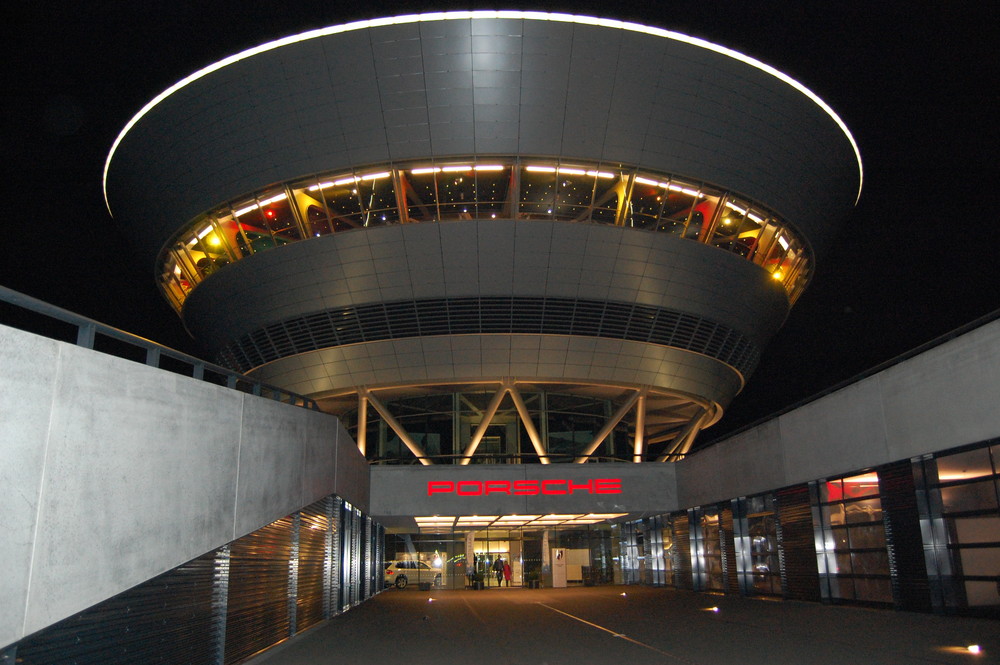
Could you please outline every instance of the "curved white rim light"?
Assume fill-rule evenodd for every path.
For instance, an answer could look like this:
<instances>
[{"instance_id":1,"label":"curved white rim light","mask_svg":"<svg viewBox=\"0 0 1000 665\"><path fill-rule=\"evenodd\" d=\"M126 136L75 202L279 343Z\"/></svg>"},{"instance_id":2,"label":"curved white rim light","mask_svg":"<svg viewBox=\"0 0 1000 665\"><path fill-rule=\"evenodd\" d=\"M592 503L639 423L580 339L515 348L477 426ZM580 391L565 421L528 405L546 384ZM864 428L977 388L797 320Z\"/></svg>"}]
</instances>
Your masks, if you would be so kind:
<instances>
[{"instance_id":1,"label":"curved white rim light","mask_svg":"<svg viewBox=\"0 0 1000 665\"><path fill-rule=\"evenodd\" d=\"M193 73L166 89L147 103L125 126L115 140L105 161L102 184L106 206L111 213L107 190L107 177L114 154L127 133L152 109L170 95L189 84L220 69L258 54L292 44L320 37L380 26L430 21L473 19L522 19L564 22L614 28L662 37L700 47L740 61L764 72L791 86L815 103L836 123L850 143L857 159L859 182L856 203L860 198L863 181L863 167L859 149L853 136L841 118L817 95L801 83L780 71L760 61L734 50L685 34L636 23L571 14L522 11L450 11L407 15L359 21L308 31L266 43L230 56Z\"/></svg>"}]
</instances>

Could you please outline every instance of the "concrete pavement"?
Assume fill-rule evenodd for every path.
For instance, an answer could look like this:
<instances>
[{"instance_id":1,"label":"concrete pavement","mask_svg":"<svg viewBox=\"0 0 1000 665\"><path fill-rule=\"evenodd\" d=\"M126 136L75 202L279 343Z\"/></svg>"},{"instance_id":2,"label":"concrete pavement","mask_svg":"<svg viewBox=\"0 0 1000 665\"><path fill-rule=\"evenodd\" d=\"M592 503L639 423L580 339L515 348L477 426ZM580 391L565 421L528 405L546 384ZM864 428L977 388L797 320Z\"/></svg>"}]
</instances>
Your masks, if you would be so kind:
<instances>
[{"instance_id":1,"label":"concrete pavement","mask_svg":"<svg viewBox=\"0 0 1000 665\"><path fill-rule=\"evenodd\" d=\"M249 661L253 665L370 665L374 664L417 665L464 663L479 665L576 665L618 661L629 665L820 664L1000 663L1000 624L995 621L796 602L720 596L678 590L628 586L530 590L517 588L471 591L391 589L356 608L298 636ZM973 656L964 647L978 643L984 652Z\"/></svg>"}]
</instances>

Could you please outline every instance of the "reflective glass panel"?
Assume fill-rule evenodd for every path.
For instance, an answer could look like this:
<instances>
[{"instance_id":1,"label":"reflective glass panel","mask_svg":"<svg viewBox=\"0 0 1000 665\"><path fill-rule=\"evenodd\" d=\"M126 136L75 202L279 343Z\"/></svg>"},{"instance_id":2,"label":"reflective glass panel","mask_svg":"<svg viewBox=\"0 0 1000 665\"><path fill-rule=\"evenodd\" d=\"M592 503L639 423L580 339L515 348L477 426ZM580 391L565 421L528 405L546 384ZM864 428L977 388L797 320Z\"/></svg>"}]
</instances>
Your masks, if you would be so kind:
<instances>
[{"instance_id":1,"label":"reflective glass panel","mask_svg":"<svg viewBox=\"0 0 1000 665\"><path fill-rule=\"evenodd\" d=\"M973 483L941 488L942 507L945 512L957 512L990 509L997 510L997 499L995 481L987 480Z\"/></svg>"},{"instance_id":2,"label":"reflective glass panel","mask_svg":"<svg viewBox=\"0 0 1000 665\"><path fill-rule=\"evenodd\" d=\"M993 471L990 458L989 448L981 448L957 454L940 457L936 459L939 481L943 483L977 478L992 475Z\"/></svg>"},{"instance_id":3,"label":"reflective glass panel","mask_svg":"<svg viewBox=\"0 0 1000 665\"><path fill-rule=\"evenodd\" d=\"M534 164L522 167L520 174L520 194L519 217L525 219L537 219L550 218L553 212L557 180L556 166Z\"/></svg>"},{"instance_id":4,"label":"reflective glass panel","mask_svg":"<svg viewBox=\"0 0 1000 665\"><path fill-rule=\"evenodd\" d=\"M179 309L191 288L227 263L299 240L386 224L448 220L511 218L516 208L518 219L555 219L586 223L620 224L627 227L662 232L711 245L757 263L783 285L793 302L808 280L812 264L804 242L789 227L755 203L707 188L705 184L620 166L521 159L509 156L439 163L381 165L324 174L254 192L216 208L188 223L159 256L159 275L165 295ZM201 235L210 226L212 236Z\"/></svg>"},{"instance_id":5,"label":"reflective glass panel","mask_svg":"<svg viewBox=\"0 0 1000 665\"><path fill-rule=\"evenodd\" d=\"M436 167L421 167L401 174L401 181L404 187L408 218L412 221L432 221L440 218L437 207L437 186Z\"/></svg>"}]
</instances>

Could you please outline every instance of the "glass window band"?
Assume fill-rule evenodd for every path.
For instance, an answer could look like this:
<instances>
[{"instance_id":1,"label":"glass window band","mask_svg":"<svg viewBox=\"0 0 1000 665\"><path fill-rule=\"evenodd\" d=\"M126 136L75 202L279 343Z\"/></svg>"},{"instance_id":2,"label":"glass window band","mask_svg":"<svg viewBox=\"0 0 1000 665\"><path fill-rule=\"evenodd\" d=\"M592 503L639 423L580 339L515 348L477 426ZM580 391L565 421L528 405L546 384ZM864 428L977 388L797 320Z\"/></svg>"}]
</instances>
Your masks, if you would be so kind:
<instances>
[{"instance_id":1,"label":"glass window band","mask_svg":"<svg viewBox=\"0 0 1000 665\"><path fill-rule=\"evenodd\" d=\"M793 304L809 280L812 264L811 252L802 236L760 204L703 183L634 167L540 159L507 157L380 165L315 175L268 188L222 205L188 223L162 251L157 263L160 287L170 304L179 311L192 288L220 268L253 254L301 240L382 225L476 219L554 220L606 224L665 233L716 247L759 265L782 285Z\"/></svg>"}]
</instances>

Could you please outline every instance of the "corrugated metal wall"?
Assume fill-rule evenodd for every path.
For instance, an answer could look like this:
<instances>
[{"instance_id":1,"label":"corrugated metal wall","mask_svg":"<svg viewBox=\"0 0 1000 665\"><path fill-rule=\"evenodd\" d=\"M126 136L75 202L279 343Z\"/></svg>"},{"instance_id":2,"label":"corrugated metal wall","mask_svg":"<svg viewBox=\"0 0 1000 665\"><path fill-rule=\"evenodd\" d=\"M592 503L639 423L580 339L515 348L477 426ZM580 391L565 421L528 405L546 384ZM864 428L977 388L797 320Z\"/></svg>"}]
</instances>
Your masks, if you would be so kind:
<instances>
[{"instance_id":1,"label":"corrugated metal wall","mask_svg":"<svg viewBox=\"0 0 1000 665\"><path fill-rule=\"evenodd\" d=\"M54 664L79 665L133 665L137 663L215 663L217 622L213 612L215 589L215 552L211 552L20 641L16 646L16 662L26 665Z\"/></svg>"},{"instance_id":2,"label":"corrugated metal wall","mask_svg":"<svg viewBox=\"0 0 1000 665\"><path fill-rule=\"evenodd\" d=\"M234 542L231 548L230 573L226 634L225 665L238 663L270 645L289 637L291 633L288 593L292 538L292 519L284 518Z\"/></svg>"},{"instance_id":3,"label":"corrugated metal wall","mask_svg":"<svg viewBox=\"0 0 1000 665\"><path fill-rule=\"evenodd\" d=\"M296 630L301 631L323 620L325 615L324 610L324 593L326 580L327 532L331 526L325 504L329 499L325 499L304 509L300 513L299 548L298 552Z\"/></svg>"},{"instance_id":4,"label":"corrugated metal wall","mask_svg":"<svg viewBox=\"0 0 1000 665\"><path fill-rule=\"evenodd\" d=\"M690 589L694 588L691 539L690 532L690 519L687 512L673 513L674 537L678 552L674 574L675 585L679 588Z\"/></svg>"},{"instance_id":5,"label":"corrugated metal wall","mask_svg":"<svg viewBox=\"0 0 1000 665\"><path fill-rule=\"evenodd\" d=\"M21 665L128 665L161 663L175 665L230 665L241 662L250 656L364 600L379 590L376 574L382 570L383 528L338 497L330 496L295 513L26 638L3 651Z\"/></svg>"},{"instance_id":6,"label":"corrugated metal wall","mask_svg":"<svg viewBox=\"0 0 1000 665\"><path fill-rule=\"evenodd\" d=\"M736 594L740 593L734 530L734 520L732 507L729 503L719 504L720 534L720 543L722 555L723 578L724 590L726 594Z\"/></svg>"},{"instance_id":7,"label":"corrugated metal wall","mask_svg":"<svg viewBox=\"0 0 1000 665\"><path fill-rule=\"evenodd\" d=\"M808 485L800 485L780 490L775 493L777 533L780 545L779 558L781 568L782 592L784 597L790 599L816 601L820 601L820 591L810 493Z\"/></svg>"}]
</instances>

